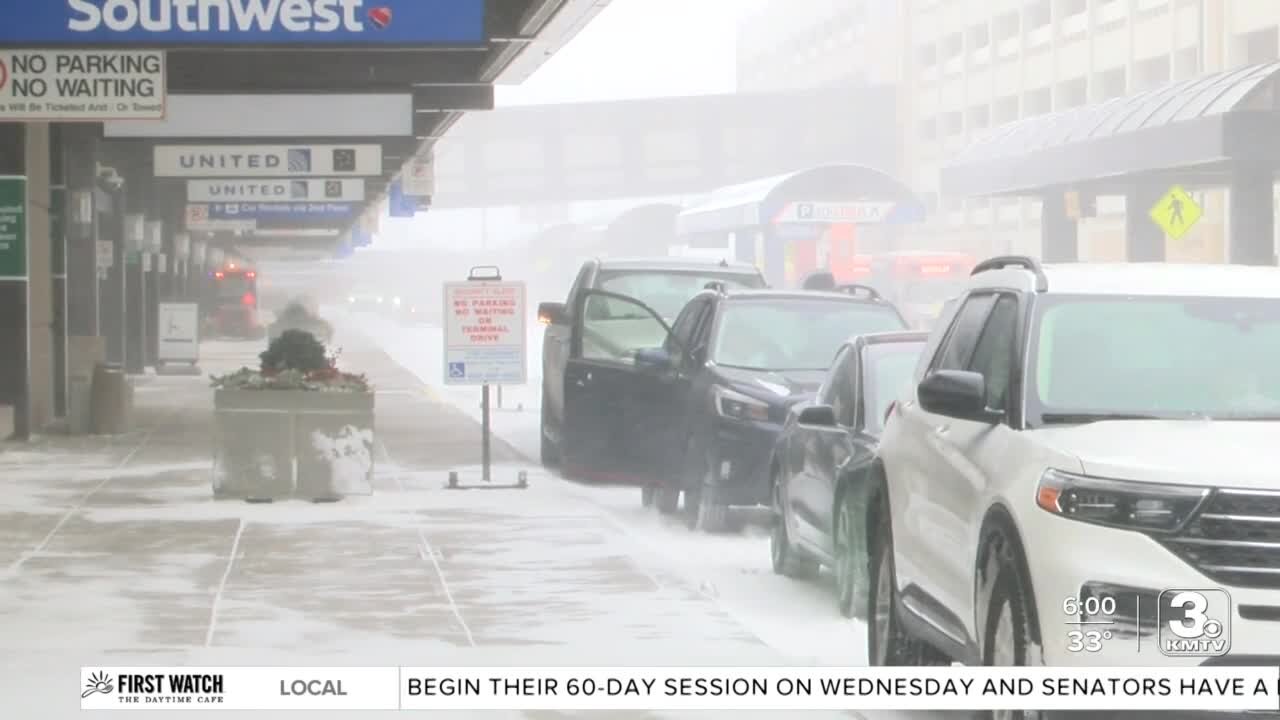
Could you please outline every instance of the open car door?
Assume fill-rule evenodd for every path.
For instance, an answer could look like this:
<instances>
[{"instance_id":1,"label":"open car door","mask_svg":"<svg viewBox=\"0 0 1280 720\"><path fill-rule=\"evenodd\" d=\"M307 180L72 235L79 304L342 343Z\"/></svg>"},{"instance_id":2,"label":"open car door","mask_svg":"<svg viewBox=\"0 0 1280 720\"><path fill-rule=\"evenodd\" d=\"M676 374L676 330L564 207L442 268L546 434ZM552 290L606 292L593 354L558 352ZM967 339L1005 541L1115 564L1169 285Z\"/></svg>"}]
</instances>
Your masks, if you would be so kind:
<instances>
[{"instance_id":1,"label":"open car door","mask_svg":"<svg viewBox=\"0 0 1280 720\"><path fill-rule=\"evenodd\" d=\"M678 400L675 384L669 381L676 363L662 348L670 345L671 328L653 309L632 297L598 290L586 290L576 298L565 379L564 430L562 446L564 470L570 475L599 481L629 484L650 484L662 458L654 452L664 441L654 431L659 413Z\"/></svg>"}]
</instances>

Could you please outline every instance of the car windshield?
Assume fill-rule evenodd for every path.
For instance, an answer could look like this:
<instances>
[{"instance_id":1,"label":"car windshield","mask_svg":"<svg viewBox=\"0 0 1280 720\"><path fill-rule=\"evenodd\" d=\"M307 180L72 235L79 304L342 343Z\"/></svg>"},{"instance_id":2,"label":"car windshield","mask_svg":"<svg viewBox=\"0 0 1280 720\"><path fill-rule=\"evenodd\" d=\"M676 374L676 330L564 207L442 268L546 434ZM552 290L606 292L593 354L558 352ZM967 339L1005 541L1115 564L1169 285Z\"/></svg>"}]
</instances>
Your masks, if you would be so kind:
<instances>
[{"instance_id":1,"label":"car windshield","mask_svg":"<svg viewBox=\"0 0 1280 720\"><path fill-rule=\"evenodd\" d=\"M664 318L670 320L675 318L690 299L712 282L722 282L729 288L759 288L764 284L758 276L737 274L689 273L653 271L621 272L602 272L597 284L601 290L632 297L647 305Z\"/></svg>"},{"instance_id":2,"label":"car windshield","mask_svg":"<svg viewBox=\"0 0 1280 720\"><path fill-rule=\"evenodd\" d=\"M1047 302L1034 331L1033 387L1029 397L1042 417L1145 416L1158 417L1261 418L1280 417L1280 300L1244 298L1130 297L1101 298L1059 297Z\"/></svg>"},{"instance_id":3,"label":"car windshield","mask_svg":"<svg viewBox=\"0 0 1280 720\"><path fill-rule=\"evenodd\" d=\"M732 301L727 306L718 328L710 358L720 365L757 370L826 370L844 341L854 335L903 329L903 324L898 315L887 305L862 302L800 298L769 298Z\"/></svg>"},{"instance_id":4,"label":"car windshield","mask_svg":"<svg viewBox=\"0 0 1280 720\"><path fill-rule=\"evenodd\" d=\"M863 385L865 397L864 408L866 412L865 427L869 432L878 434L882 428L885 416L890 404L902 397L909 391L916 363L925 345L924 341L916 342L901 342L879 343L867 346L864 352L864 376Z\"/></svg>"}]
</instances>

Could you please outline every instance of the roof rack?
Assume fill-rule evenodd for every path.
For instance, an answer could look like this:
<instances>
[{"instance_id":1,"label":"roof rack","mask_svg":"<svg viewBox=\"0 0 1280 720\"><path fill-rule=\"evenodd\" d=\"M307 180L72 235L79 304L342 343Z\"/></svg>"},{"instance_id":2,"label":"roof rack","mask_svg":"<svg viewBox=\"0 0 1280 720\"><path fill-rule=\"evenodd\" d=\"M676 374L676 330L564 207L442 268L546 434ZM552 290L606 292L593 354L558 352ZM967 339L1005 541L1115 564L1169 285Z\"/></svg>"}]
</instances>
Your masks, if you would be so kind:
<instances>
[{"instance_id":1,"label":"roof rack","mask_svg":"<svg viewBox=\"0 0 1280 720\"><path fill-rule=\"evenodd\" d=\"M1036 278L1035 291L1040 292L1048 292L1048 280L1039 261L1029 256L1010 255L1008 256L997 256L978 263L971 272L971 277L984 272L1003 269L1014 266L1023 268L1033 273Z\"/></svg>"},{"instance_id":2,"label":"roof rack","mask_svg":"<svg viewBox=\"0 0 1280 720\"><path fill-rule=\"evenodd\" d=\"M835 291L856 296L858 293L863 293L870 299L874 301L883 301L883 296L873 287L868 285L852 283L853 284L843 284L836 286Z\"/></svg>"}]
</instances>

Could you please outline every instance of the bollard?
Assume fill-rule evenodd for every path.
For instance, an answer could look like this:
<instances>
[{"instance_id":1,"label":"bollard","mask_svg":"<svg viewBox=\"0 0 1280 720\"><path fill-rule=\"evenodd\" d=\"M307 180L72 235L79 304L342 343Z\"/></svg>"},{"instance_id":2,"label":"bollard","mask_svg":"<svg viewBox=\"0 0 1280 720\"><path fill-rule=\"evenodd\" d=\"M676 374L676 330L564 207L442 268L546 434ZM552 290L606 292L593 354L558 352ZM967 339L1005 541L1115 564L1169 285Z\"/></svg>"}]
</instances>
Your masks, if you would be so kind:
<instances>
[{"instance_id":1,"label":"bollard","mask_svg":"<svg viewBox=\"0 0 1280 720\"><path fill-rule=\"evenodd\" d=\"M448 477L448 484L449 488L454 489L458 488L459 482L458 475L457 471L450 471Z\"/></svg>"},{"instance_id":2,"label":"bollard","mask_svg":"<svg viewBox=\"0 0 1280 720\"><path fill-rule=\"evenodd\" d=\"M526 470L522 470L518 472L518 480L517 487L521 489L528 489L528 474Z\"/></svg>"}]
</instances>

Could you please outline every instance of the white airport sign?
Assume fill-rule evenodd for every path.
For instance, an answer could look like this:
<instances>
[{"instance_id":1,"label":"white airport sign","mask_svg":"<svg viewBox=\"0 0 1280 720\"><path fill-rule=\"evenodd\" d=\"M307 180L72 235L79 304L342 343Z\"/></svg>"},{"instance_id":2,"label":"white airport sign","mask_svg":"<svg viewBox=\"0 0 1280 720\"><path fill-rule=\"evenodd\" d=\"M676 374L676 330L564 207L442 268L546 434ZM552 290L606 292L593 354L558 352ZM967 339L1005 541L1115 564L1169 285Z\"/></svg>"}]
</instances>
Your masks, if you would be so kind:
<instances>
[{"instance_id":1,"label":"white airport sign","mask_svg":"<svg viewBox=\"0 0 1280 720\"><path fill-rule=\"evenodd\" d=\"M882 223L896 205L892 202L874 201L856 201L854 202L795 202L787 205L775 219L775 223L788 224L828 224L832 223L875 224Z\"/></svg>"},{"instance_id":2,"label":"white airport sign","mask_svg":"<svg viewBox=\"0 0 1280 720\"><path fill-rule=\"evenodd\" d=\"M165 117L162 121L145 123L109 122L104 125L104 138L356 138L407 137L413 134L413 102L410 94L290 94L286 95L169 95ZM246 123L244 118L252 118L254 122Z\"/></svg>"},{"instance_id":3,"label":"white airport sign","mask_svg":"<svg viewBox=\"0 0 1280 720\"><path fill-rule=\"evenodd\" d=\"M162 51L118 51L0 50L0 122L43 121L72 122L101 122L111 120L159 120L166 115L166 54ZM6 22L22 22L22 18L10 17Z\"/></svg>"},{"instance_id":4,"label":"white airport sign","mask_svg":"<svg viewBox=\"0 0 1280 720\"><path fill-rule=\"evenodd\" d=\"M405 196L420 198L428 198L435 195L435 172L433 156L426 157L416 157L405 166L401 179L403 192Z\"/></svg>"},{"instance_id":5,"label":"white airport sign","mask_svg":"<svg viewBox=\"0 0 1280 720\"><path fill-rule=\"evenodd\" d=\"M383 171L382 146L375 144L354 145L282 145L260 146L216 145L209 146L161 145L154 148L154 176L159 177L204 178L360 177L381 175Z\"/></svg>"},{"instance_id":6,"label":"white airport sign","mask_svg":"<svg viewBox=\"0 0 1280 720\"><path fill-rule=\"evenodd\" d=\"M158 336L158 359L163 362L196 363L199 359L199 306L195 303L181 303L165 302L159 304L157 328Z\"/></svg>"},{"instance_id":7,"label":"white airport sign","mask_svg":"<svg viewBox=\"0 0 1280 720\"><path fill-rule=\"evenodd\" d=\"M527 383L526 287L522 282L469 282L448 283L444 285L445 335L444 382L448 385L521 385Z\"/></svg>"},{"instance_id":8,"label":"white airport sign","mask_svg":"<svg viewBox=\"0 0 1280 720\"><path fill-rule=\"evenodd\" d=\"M267 202L363 202L365 198L365 181L361 178L282 179L275 180L243 178L222 180L209 179L191 180L187 183L187 198L190 203Z\"/></svg>"}]
</instances>

